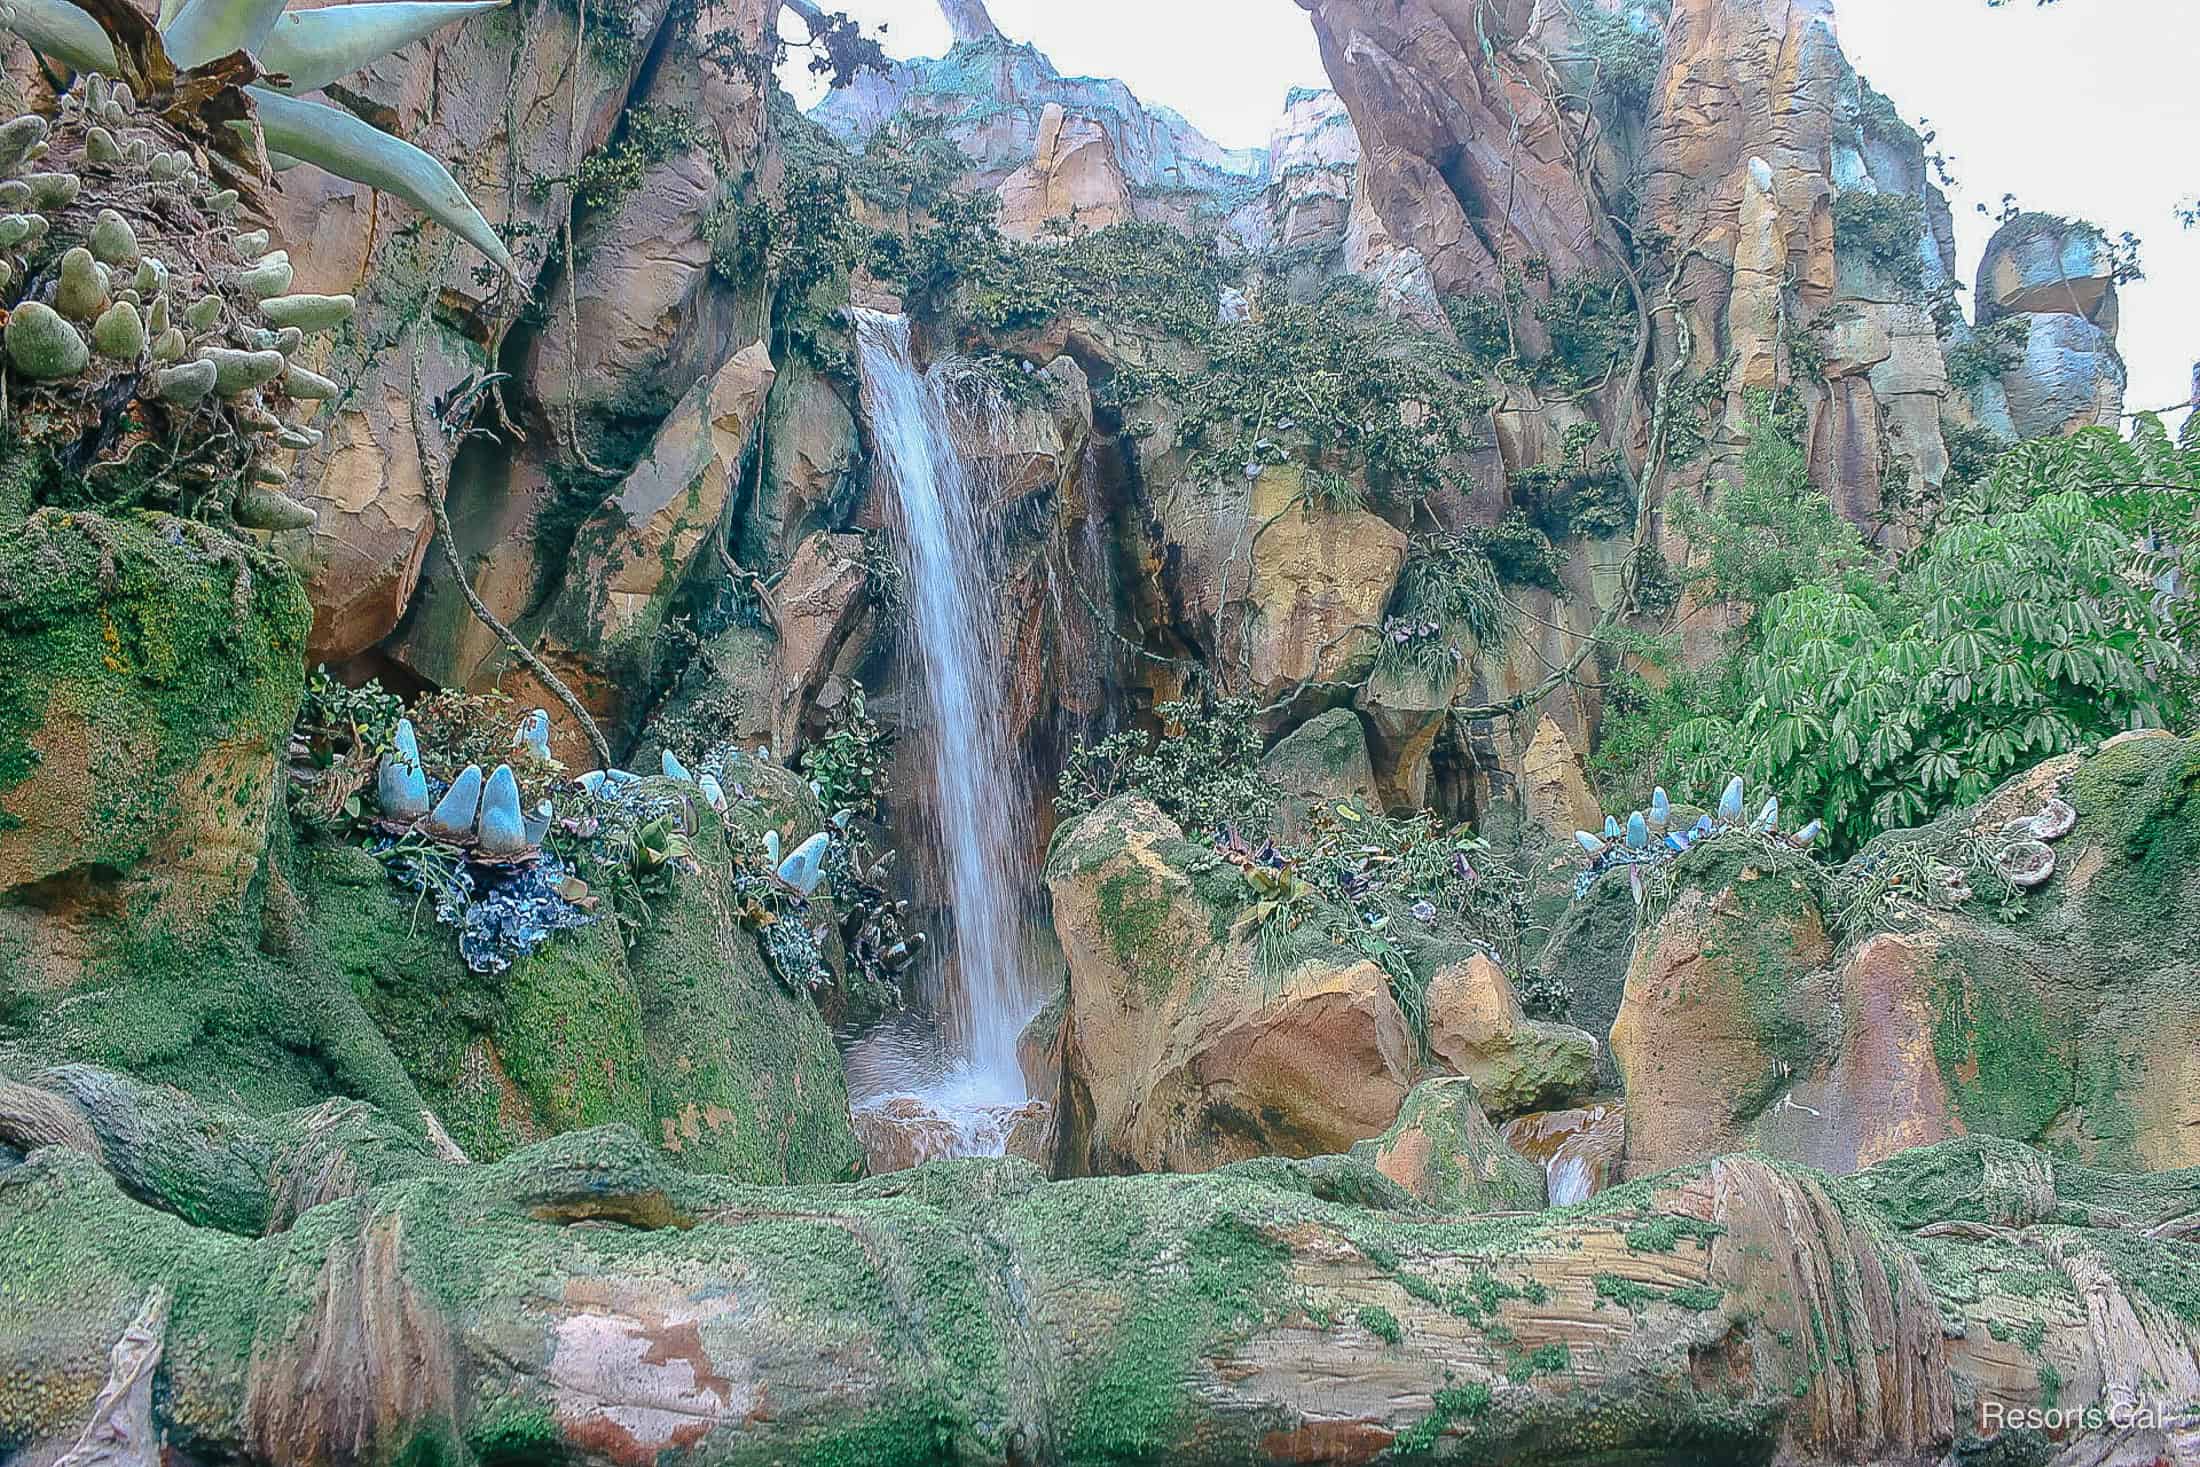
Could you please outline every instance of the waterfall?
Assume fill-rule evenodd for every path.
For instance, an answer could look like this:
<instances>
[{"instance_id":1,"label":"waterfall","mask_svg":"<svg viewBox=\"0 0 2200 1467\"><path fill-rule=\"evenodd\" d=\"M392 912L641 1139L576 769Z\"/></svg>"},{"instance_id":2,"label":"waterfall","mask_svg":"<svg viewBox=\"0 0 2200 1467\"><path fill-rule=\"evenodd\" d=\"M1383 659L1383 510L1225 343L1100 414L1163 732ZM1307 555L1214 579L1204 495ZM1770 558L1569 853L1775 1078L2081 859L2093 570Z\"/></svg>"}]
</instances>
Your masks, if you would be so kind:
<instances>
[{"instance_id":1,"label":"waterfall","mask_svg":"<svg viewBox=\"0 0 2200 1467\"><path fill-rule=\"evenodd\" d=\"M959 1106L1015 1105L1028 1094L1015 1051L1018 1032L1030 1011L1019 972L1019 883L1025 858L1017 827L1029 814L1003 726L998 647L999 597L982 516L988 505L984 487L956 450L951 430L956 408L941 374L918 370L907 318L854 309L863 401L882 471L906 579L912 647L919 659L935 805L933 822L952 920L951 989L947 996L954 1052L934 1084L943 1102Z\"/></svg>"}]
</instances>

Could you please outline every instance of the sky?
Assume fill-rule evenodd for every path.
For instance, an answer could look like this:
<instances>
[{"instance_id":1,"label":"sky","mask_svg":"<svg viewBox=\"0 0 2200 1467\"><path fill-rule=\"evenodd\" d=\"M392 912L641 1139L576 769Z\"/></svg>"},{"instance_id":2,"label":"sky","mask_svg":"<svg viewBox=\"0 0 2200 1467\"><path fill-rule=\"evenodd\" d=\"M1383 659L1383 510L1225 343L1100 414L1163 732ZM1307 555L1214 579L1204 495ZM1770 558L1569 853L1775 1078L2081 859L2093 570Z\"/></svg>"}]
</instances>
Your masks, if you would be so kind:
<instances>
[{"instance_id":1,"label":"sky","mask_svg":"<svg viewBox=\"0 0 2200 1467\"><path fill-rule=\"evenodd\" d=\"M2200 191L2200 88L2191 81L2192 59L2200 54L2200 0L2066 0L2043 9L2024 2L1991 11L1982 0L1835 0L1840 39L1852 62L1912 120L1929 119L1953 165L1960 276L1969 281L1994 223L1973 206L1998 212L2003 194L2014 193L2023 207L2090 218L2115 235L2129 229L2143 238L2147 280L2124 289L2120 344L2130 369L2129 409L2166 407L2186 401L2200 347L2200 231L2181 228L2173 208ZM1233 147L1265 145L1290 87L1327 85L1310 22L1294 0L989 0L995 21L1011 38L1036 42L1062 72L1118 77L1145 101L1173 107L1218 141ZM938 55L947 48L947 28L932 0L833 0L868 27L885 23L887 51L898 56Z\"/></svg>"}]
</instances>

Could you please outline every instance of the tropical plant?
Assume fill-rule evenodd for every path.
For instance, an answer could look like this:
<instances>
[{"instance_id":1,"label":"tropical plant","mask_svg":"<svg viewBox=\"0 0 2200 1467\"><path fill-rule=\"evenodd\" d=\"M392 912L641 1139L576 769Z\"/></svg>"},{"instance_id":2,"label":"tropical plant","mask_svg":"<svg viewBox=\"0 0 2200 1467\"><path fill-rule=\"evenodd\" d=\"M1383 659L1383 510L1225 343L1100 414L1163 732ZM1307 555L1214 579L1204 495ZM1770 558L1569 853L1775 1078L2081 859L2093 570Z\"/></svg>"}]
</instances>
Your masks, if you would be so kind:
<instances>
[{"instance_id":1,"label":"tropical plant","mask_svg":"<svg viewBox=\"0 0 2200 1467\"><path fill-rule=\"evenodd\" d=\"M502 6L505 0L412 0L285 11L282 0L163 0L157 30L123 0L11 0L0 24L20 35L36 50L76 70L119 79L166 124L204 138L240 184L258 180L261 159L284 167L300 161L403 199L444 225L509 271L513 266L509 252L443 164L403 139L377 129L346 109L301 99L446 25Z\"/></svg>"},{"instance_id":2,"label":"tropical plant","mask_svg":"<svg viewBox=\"0 0 2200 1467\"><path fill-rule=\"evenodd\" d=\"M495 7L491 0L429 0L337 6L285 14L267 0L193 0L166 6L158 31L125 0L26 0L0 8L0 24L82 74L50 118L33 114L0 123L0 303L7 306L4 361L14 450L32 503L108 509L145 507L251 531L296 531L312 525L314 512L285 494L293 455L322 440L307 420L340 386L308 368L302 347L351 320L353 297L295 293L289 256L235 216L259 205L270 162L308 161L416 204L509 270L511 256L439 162L342 109L295 98L444 24Z\"/></svg>"},{"instance_id":3,"label":"tropical plant","mask_svg":"<svg viewBox=\"0 0 2200 1467\"><path fill-rule=\"evenodd\" d=\"M846 809L868 818L877 816L886 765L896 737L868 716L862 687L851 682L848 696L835 712L827 733L803 751L802 771L818 787L820 803L828 815Z\"/></svg>"},{"instance_id":4,"label":"tropical plant","mask_svg":"<svg viewBox=\"0 0 2200 1467\"><path fill-rule=\"evenodd\" d=\"M2159 674L2186 664L2174 627L2157 611L2141 553L2114 519L2083 492L2063 491L1951 525L1935 537L1885 608L1824 582L1780 592L1764 607L1760 645L1744 669L1753 699L1738 721L1699 718L1674 730L1666 756L1683 788L1706 788L1715 770L1738 768L1824 820L1837 850L1854 849L1879 831L1916 823L1980 798L1997 782L2032 763L2129 728L2160 725L2177 711L2177 697Z\"/></svg>"}]
</instances>

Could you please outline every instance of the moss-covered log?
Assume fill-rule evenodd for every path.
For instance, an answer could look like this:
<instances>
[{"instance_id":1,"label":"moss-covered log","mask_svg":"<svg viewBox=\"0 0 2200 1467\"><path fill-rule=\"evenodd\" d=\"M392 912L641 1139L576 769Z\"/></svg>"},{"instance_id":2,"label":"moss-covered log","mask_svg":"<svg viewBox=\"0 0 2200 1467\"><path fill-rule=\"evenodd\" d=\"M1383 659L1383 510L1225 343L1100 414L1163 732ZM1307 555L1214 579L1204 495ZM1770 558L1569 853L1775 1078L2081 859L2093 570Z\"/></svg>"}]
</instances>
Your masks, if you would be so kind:
<instances>
[{"instance_id":1,"label":"moss-covered log","mask_svg":"<svg viewBox=\"0 0 2200 1467\"><path fill-rule=\"evenodd\" d=\"M109 1372L109 1349L156 1296L168 1306L150 1426L196 1460L832 1463L1358 1463L1376 1460L1936 1462L1977 1440L1982 1411L2093 1403L2185 1407L2200 1395L2200 1249L2176 1236L2200 1200L2200 1173L2115 1178L1997 1141L1952 1142L1843 1181L1744 1156L1632 1184L1567 1210L1466 1218L1343 1199L1355 1190L1262 1173L1048 1182L1023 1162L952 1162L846 1187L764 1189L678 1172L628 1130L564 1135L489 1166L437 1165L322 1204L279 1233L251 1239L188 1224L137 1181L128 1192L81 1151L52 1145L0 1175L0 1454L74 1439ZM2045 1439L2004 1437L2016 1460L2046 1460ZM2160 1434L2121 1443L2175 1454Z\"/></svg>"}]
</instances>

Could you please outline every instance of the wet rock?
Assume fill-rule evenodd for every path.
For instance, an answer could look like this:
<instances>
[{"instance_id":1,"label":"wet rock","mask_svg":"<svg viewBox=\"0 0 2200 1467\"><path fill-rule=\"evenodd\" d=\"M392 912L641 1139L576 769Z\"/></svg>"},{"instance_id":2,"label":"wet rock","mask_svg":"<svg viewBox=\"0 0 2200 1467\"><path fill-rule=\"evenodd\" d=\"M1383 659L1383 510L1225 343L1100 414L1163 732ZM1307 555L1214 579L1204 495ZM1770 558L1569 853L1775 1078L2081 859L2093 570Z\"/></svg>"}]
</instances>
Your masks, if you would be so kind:
<instances>
[{"instance_id":1,"label":"wet rock","mask_svg":"<svg viewBox=\"0 0 2200 1467\"><path fill-rule=\"evenodd\" d=\"M1500 1132L1506 1145L1544 1170L1550 1206L1564 1206L1583 1201L1616 1182L1624 1143L1625 1106L1615 1100L1567 1110L1529 1113L1507 1122Z\"/></svg>"}]
</instances>

